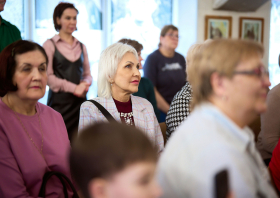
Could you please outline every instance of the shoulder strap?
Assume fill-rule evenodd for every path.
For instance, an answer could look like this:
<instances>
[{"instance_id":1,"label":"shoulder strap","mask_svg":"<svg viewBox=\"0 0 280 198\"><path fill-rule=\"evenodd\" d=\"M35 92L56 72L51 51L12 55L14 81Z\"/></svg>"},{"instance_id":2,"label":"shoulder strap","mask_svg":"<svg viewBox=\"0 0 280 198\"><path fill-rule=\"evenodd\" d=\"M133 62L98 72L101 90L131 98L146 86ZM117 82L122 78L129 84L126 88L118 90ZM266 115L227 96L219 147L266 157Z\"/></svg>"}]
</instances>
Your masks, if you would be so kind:
<instances>
[{"instance_id":1,"label":"shoulder strap","mask_svg":"<svg viewBox=\"0 0 280 198\"><path fill-rule=\"evenodd\" d=\"M81 50L83 54L83 44L80 42Z\"/></svg>"},{"instance_id":2,"label":"shoulder strap","mask_svg":"<svg viewBox=\"0 0 280 198\"><path fill-rule=\"evenodd\" d=\"M109 122L116 122L116 121L113 117L101 104L94 100L88 100L88 101L93 103L101 112L106 118Z\"/></svg>"},{"instance_id":3,"label":"shoulder strap","mask_svg":"<svg viewBox=\"0 0 280 198\"><path fill-rule=\"evenodd\" d=\"M81 52L82 62L84 62L84 54L83 49L83 45L80 41Z\"/></svg>"},{"instance_id":4,"label":"shoulder strap","mask_svg":"<svg viewBox=\"0 0 280 198\"><path fill-rule=\"evenodd\" d=\"M53 44L56 50L56 46L53 40L51 39L49 39Z\"/></svg>"}]
</instances>

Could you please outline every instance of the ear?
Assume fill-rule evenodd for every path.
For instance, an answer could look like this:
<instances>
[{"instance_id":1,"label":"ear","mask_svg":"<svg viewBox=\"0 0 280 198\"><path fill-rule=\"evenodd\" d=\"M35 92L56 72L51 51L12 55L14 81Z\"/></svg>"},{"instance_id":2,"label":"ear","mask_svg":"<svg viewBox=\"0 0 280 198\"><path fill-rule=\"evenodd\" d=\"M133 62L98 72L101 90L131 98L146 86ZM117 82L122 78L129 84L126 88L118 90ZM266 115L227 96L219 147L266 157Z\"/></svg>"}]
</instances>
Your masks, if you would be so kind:
<instances>
[{"instance_id":1,"label":"ear","mask_svg":"<svg viewBox=\"0 0 280 198\"><path fill-rule=\"evenodd\" d=\"M59 25L61 25L60 20L60 18L58 17L56 17L56 23Z\"/></svg>"},{"instance_id":2,"label":"ear","mask_svg":"<svg viewBox=\"0 0 280 198\"><path fill-rule=\"evenodd\" d=\"M162 39L165 37L161 36L160 37L160 43L162 43Z\"/></svg>"},{"instance_id":3,"label":"ear","mask_svg":"<svg viewBox=\"0 0 280 198\"><path fill-rule=\"evenodd\" d=\"M90 196L90 197L99 198L107 198L108 196L107 190L108 184L108 183L105 179L99 178L95 179L94 179L90 181L88 185L88 189Z\"/></svg>"},{"instance_id":4,"label":"ear","mask_svg":"<svg viewBox=\"0 0 280 198\"><path fill-rule=\"evenodd\" d=\"M108 81L110 82L108 83L112 83L110 84L114 83L114 79L110 77L109 77Z\"/></svg>"},{"instance_id":5,"label":"ear","mask_svg":"<svg viewBox=\"0 0 280 198\"><path fill-rule=\"evenodd\" d=\"M211 75L210 79L211 87L212 85L213 94L219 97L221 97L225 96L226 92L227 88L226 90L226 86L228 79L225 77L220 75L216 72L215 72Z\"/></svg>"}]
</instances>

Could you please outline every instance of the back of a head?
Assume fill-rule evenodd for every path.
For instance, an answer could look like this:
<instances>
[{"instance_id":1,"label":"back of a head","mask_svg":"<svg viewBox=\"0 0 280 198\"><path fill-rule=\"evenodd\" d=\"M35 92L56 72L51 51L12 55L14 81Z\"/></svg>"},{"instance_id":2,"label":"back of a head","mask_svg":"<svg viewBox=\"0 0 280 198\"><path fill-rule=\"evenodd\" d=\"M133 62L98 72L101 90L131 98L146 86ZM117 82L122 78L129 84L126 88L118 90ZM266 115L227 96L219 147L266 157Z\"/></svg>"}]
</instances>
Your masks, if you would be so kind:
<instances>
[{"instance_id":1,"label":"back of a head","mask_svg":"<svg viewBox=\"0 0 280 198\"><path fill-rule=\"evenodd\" d=\"M237 65L241 62L257 56L263 56L264 50L262 46L258 43L253 41L244 40L226 39L218 39L210 42L206 44L203 48L200 53L195 54L193 60L192 67L188 69L188 79L192 86L193 91L192 108L194 108L198 104L204 101L207 101L212 93L212 88L210 80L212 73L216 72L220 75L225 76L231 78Z\"/></svg>"},{"instance_id":2,"label":"back of a head","mask_svg":"<svg viewBox=\"0 0 280 198\"><path fill-rule=\"evenodd\" d=\"M106 123L99 123L89 127L80 133L80 136L75 140L70 153L70 168L73 176L85 197L89 197L88 190L88 184L92 179L109 177L122 170L127 166L139 162L156 162L157 158L157 150L146 136L142 132L135 128L117 123L110 124Z\"/></svg>"},{"instance_id":3,"label":"back of a head","mask_svg":"<svg viewBox=\"0 0 280 198\"><path fill-rule=\"evenodd\" d=\"M138 41L130 39L128 39L124 38L120 40L117 42L130 45L133 47L134 47L137 52L138 53L142 51L143 49L143 45L138 42Z\"/></svg>"}]
</instances>

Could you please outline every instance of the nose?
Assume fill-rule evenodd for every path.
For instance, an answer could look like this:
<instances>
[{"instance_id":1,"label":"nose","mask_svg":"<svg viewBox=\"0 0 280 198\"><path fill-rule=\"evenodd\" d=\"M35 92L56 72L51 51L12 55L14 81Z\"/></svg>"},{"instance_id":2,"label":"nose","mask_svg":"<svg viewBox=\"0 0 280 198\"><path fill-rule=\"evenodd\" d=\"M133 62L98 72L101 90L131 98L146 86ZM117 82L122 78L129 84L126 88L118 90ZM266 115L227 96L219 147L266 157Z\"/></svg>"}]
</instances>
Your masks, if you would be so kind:
<instances>
[{"instance_id":1,"label":"nose","mask_svg":"<svg viewBox=\"0 0 280 198\"><path fill-rule=\"evenodd\" d=\"M73 18L69 21L73 24L76 24L77 22L77 20Z\"/></svg>"},{"instance_id":2,"label":"nose","mask_svg":"<svg viewBox=\"0 0 280 198\"><path fill-rule=\"evenodd\" d=\"M38 68L34 68L32 73L33 77L32 79L36 81L38 81L42 79L42 75L39 70Z\"/></svg>"},{"instance_id":3,"label":"nose","mask_svg":"<svg viewBox=\"0 0 280 198\"><path fill-rule=\"evenodd\" d=\"M262 77L263 84L265 87L269 87L271 84L270 80L269 79L269 75L267 74L263 74Z\"/></svg>"},{"instance_id":4,"label":"nose","mask_svg":"<svg viewBox=\"0 0 280 198\"><path fill-rule=\"evenodd\" d=\"M133 70L134 76L140 76L141 75L139 69L137 69L136 65Z\"/></svg>"}]
</instances>

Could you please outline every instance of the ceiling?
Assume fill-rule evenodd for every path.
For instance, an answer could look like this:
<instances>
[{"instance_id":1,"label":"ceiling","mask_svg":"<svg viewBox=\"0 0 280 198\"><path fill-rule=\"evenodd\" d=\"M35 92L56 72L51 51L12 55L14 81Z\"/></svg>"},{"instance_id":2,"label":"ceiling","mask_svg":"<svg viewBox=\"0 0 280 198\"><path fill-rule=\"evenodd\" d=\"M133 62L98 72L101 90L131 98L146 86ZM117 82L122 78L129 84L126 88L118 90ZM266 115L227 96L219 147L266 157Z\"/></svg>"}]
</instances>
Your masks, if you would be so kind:
<instances>
[{"instance_id":1,"label":"ceiling","mask_svg":"<svg viewBox=\"0 0 280 198\"><path fill-rule=\"evenodd\" d=\"M231 11L244 12L255 11L265 3L270 0L213 0L213 9L216 10L226 10Z\"/></svg>"}]
</instances>

